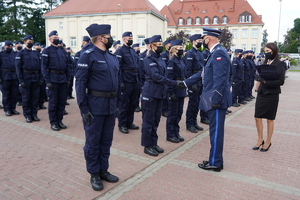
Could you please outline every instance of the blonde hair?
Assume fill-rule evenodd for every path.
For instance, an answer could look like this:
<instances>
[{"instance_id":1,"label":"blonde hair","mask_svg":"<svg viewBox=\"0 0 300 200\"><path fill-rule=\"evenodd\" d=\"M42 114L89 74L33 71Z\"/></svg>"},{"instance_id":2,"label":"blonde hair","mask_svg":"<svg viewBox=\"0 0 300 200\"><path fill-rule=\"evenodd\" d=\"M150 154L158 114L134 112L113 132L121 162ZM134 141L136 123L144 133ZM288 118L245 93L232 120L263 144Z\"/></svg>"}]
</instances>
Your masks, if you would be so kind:
<instances>
[{"instance_id":1,"label":"blonde hair","mask_svg":"<svg viewBox=\"0 0 300 200\"><path fill-rule=\"evenodd\" d=\"M176 46L172 46L169 52L170 52L169 55L170 60L176 53L175 52L177 47L181 46L179 45L174 45Z\"/></svg>"},{"instance_id":2,"label":"blonde hair","mask_svg":"<svg viewBox=\"0 0 300 200\"><path fill-rule=\"evenodd\" d=\"M153 51L152 46L157 46L157 42L153 42L149 45L150 49L147 51L147 55L150 54L151 51Z\"/></svg>"},{"instance_id":3,"label":"blonde hair","mask_svg":"<svg viewBox=\"0 0 300 200\"><path fill-rule=\"evenodd\" d=\"M94 45L96 43L99 36L105 37L104 36L108 34L101 34L96 36L95 36L91 38L91 41Z\"/></svg>"}]
</instances>

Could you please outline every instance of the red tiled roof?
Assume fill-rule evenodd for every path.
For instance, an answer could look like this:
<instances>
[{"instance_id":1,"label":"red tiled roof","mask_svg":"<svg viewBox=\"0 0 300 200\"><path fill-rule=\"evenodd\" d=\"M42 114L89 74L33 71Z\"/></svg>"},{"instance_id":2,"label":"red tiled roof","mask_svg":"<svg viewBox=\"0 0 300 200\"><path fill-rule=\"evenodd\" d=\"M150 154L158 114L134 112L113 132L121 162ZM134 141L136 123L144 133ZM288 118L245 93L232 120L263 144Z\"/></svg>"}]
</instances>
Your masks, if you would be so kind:
<instances>
[{"instance_id":1,"label":"red tiled roof","mask_svg":"<svg viewBox=\"0 0 300 200\"><path fill-rule=\"evenodd\" d=\"M173 0L169 6L164 6L160 12L168 19L168 26L178 26L178 19L183 17L184 21L183 26L220 26L222 22L221 21L223 16L227 16L228 19L227 22L228 25L235 24L263 24L261 17L261 15L257 15L256 13L248 2L244 0ZM239 23L239 15L246 11L252 15L252 23ZM193 18L192 25L186 25L186 19L189 17ZM212 24L213 17L215 17L216 15L219 19L219 24ZM194 25L196 16L201 18L200 25ZM209 17L210 19L209 25L204 25L204 17ZM218 12L222 10L224 12Z\"/></svg>"},{"instance_id":2,"label":"red tiled roof","mask_svg":"<svg viewBox=\"0 0 300 200\"><path fill-rule=\"evenodd\" d=\"M154 6L147 0L68 0L62 4L54 9L46 13L43 17L63 16L70 15L81 15L90 14L111 13L132 12L147 11L151 11L163 17L159 10ZM121 7L118 6L120 3Z\"/></svg>"}]
</instances>

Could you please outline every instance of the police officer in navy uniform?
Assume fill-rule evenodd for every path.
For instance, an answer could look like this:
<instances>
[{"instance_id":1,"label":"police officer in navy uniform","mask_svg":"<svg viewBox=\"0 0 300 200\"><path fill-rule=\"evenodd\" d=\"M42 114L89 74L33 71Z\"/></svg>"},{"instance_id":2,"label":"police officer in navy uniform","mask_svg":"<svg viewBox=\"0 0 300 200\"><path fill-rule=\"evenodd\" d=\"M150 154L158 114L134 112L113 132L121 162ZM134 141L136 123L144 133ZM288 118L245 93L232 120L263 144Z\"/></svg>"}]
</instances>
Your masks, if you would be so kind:
<instances>
[{"instance_id":1,"label":"police officer in navy uniform","mask_svg":"<svg viewBox=\"0 0 300 200\"><path fill-rule=\"evenodd\" d=\"M199 111L198 106L199 104L200 96L202 92L203 85L202 84L202 80L199 81L199 82L193 85L189 88L188 89L188 93L189 99L187 108L186 113L186 124L187 130L191 132L196 133L199 131L203 131L203 128L198 125L197 122L197 116ZM187 53L185 57L186 57L185 61L186 67L186 73L187 77L189 77L199 72L200 70L202 74L204 63L204 58L202 54L198 49L202 46L202 43L201 34L195 34L190 37L190 40L193 46Z\"/></svg>"},{"instance_id":2,"label":"police officer in navy uniform","mask_svg":"<svg viewBox=\"0 0 300 200\"><path fill-rule=\"evenodd\" d=\"M16 57L16 61L15 61L17 73L20 85L20 89L22 96L22 100L23 114L25 118L27 123L31 123L33 121L41 121L37 116L40 90L40 86L43 82L43 77L42 77L40 65L41 65L40 56L38 52L32 50L33 44L33 39L32 35L26 35L23 40L24 42L25 48L18 52Z\"/></svg>"},{"instance_id":3,"label":"police officer in navy uniform","mask_svg":"<svg viewBox=\"0 0 300 200\"><path fill-rule=\"evenodd\" d=\"M15 58L17 53L13 51L12 46L13 48L13 44L12 42L7 40L4 45L4 51L0 52L0 85L2 85L1 89L2 93L2 100L4 111L7 117L8 116L15 115L19 115L19 112L16 111L16 104L18 100L18 81L15 64Z\"/></svg>"},{"instance_id":4,"label":"police officer in navy uniform","mask_svg":"<svg viewBox=\"0 0 300 200\"><path fill-rule=\"evenodd\" d=\"M123 42L123 46L118 49L115 54L119 61L120 66L119 77L120 88L121 92L121 96L120 109L118 118L120 123L118 124L120 132L127 134L129 133L128 129L136 130L140 128L133 123L134 119L134 113L135 109L138 104L139 96L140 92L139 81L140 83L139 76L139 58L135 51L130 47L133 43L132 32L124 32L122 35Z\"/></svg>"},{"instance_id":5,"label":"police officer in navy uniform","mask_svg":"<svg viewBox=\"0 0 300 200\"><path fill-rule=\"evenodd\" d=\"M121 47L121 43L120 40L118 40L114 42L113 45L112 45L115 51Z\"/></svg>"},{"instance_id":6,"label":"police officer in navy uniform","mask_svg":"<svg viewBox=\"0 0 300 200\"><path fill-rule=\"evenodd\" d=\"M139 68L140 84L141 85L140 89L142 89L143 86L145 81L143 66L143 60L147 55L147 53L150 48L149 39L151 38L148 38L144 39L146 49L141 53L140 52L139 59Z\"/></svg>"},{"instance_id":7,"label":"police officer in navy uniform","mask_svg":"<svg viewBox=\"0 0 300 200\"><path fill-rule=\"evenodd\" d=\"M70 83L68 89L68 95L67 99L74 99L73 94L72 96L73 90L74 75L75 73L74 60L72 56L71 55L71 49L72 48L68 47L64 49L66 50L68 57L68 63L70 75Z\"/></svg>"},{"instance_id":8,"label":"police officer in navy uniform","mask_svg":"<svg viewBox=\"0 0 300 200\"><path fill-rule=\"evenodd\" d=\"M140 53L140 50L139 43L136 43L132 45L132 49L136 52L139 57ZM139 99L138 102L136 109L135 107L135 112L139 112L141 111L141 107L139 105ZM141 92L142 88L142 85L140 79L139 80L139 84L140 92L138 96L140 97ZM140 65L141 65L139 61L139 77L140 75Z\"/></svg>"},{"instance_id":9,"label":"police officer in navy uniform","mask_svg":"<svg viewBox=\"0 0 300 200\"><path fill-rule=\"evenodd\" d=\"M200 122L204 124L209 125L209 121L208 117L207 112L206 112L202 110L200 110ZM210 52L208 48L204 48L206 49L202 52L204 59L204 66L205 66L207 59L210 54ZM203 70L204 72L204 69Z\"/></svg>"},{"instance_id":10,"label":"police officer in navy uniform","mask_svg":"<svg viewBox=\"0 0 300 200\"><path fill-rule=\"evenodd\" d=\"M250 71L249 86L248 95L247 95L250 100L255 98L252 94L252 90L254 86L254 82L256 73L256 65L254 61L255 54L254 51L250 50L248 53L249 59L247 59L250 65Z\"/></svg>"},{"instance_id":11,"label":"police officer in navy uniform","mask_svg":"<svg viewBox=\"0 0 300 200\"><path fill-rule=\"evenodd\" d=\"M49 36L49 40L51 45L45 48L42 53L42 73L45 79L47 88L46 88L49 99L48 104L48 112L51 126L51 130L58 131L61 129L66 129L67 127L62 123L63 118L63 114L65 107L65 103L67 99L68 83L70 79L67 57L68 58L66 51L58 46L59 42L58 32L54 30L54 31L50 32Z\"/></svg>"},{"instance_id":12,"label":"police officer in navy uniform","mask_svg":"<svg viewBox=\"0 0 300 200\"><path fill-rule=\"evenodd\" d=\"M118 86L118 74L119 66L118 59L107 51L113 45L113 40L110 34L111 26L104 24L100 25L96 24L92 24L86 29L91 37L94 44L92 48L82 53L77 65L77 70L75 76L76 80L75 84L76 88L77 100L82 116L86 139L86 142L84 148L84 154L86 161L86 166L87 170L91 175L90 181L93 189L97 191L104 189L101 179L110 182L117 182L119 178L107 172L109 165L110 148L112 144L114 127L115 126L116 104L116 97Z\"/></svg>"},{"instance_id":13,"label":"police officer in navy uniform","mask_svg":"<svg viewBox=\"0 0 300 200\"><path fill-rule=\"evenodd\" d=\"M211 170L219 172L223 169L223 155L224 133L224 125L226 114L227 108L231 106L231 98L230 87L228 79L229 79L230 67L230 60L225 49L221 45L218 40L218 38L222 31L218 30L209 28L203 28L203 46L210 49L210 55L208 56L204 71L203 95L209 94L211 101L211 107L208 111L208 114L210 122L209 128L211 149L210 150L209 161L204 161L198 165L201 168L207 170ZM201 74L200 72L187 79L183 82L188 86L190 86L198 82L201 78ZM200 109L204 109L204 105L200 100Z\"/></svg>"},{"instance_id":14,"label":"police officer in navy uniform","mask_svg":"<svg viewBox=\"0 0 300 200\"><path fill-rule=\"evenodd\" d=\"M85 51L83 50L82 50L84 46L88 45L90 42L90 37L88 36L83 36L82 43L82 47L81 45L82 49L80 51L76 52L76 54L74 56L74 71L76 70L77 64L81 54L81 52Z\"/></svg>"},{"instance_id":15,"label":"police officer in navy uniform","mask_svg":"<svg viewBox=\"0 0 300 200\"><path fill-rule=\"evenodd\" d=\"M250 100L247 97L249 85L250 71L250 63L247 61L248 51L243 51L242 55L242 59L241 60L243 64L244 68L244 81L242 83L241 89L241 93L240 98L238 103L241 104L247 104L247 102L245 102Z\"/></svg>"},{"instance_id":16,"label":"police officer in navy uniform","mask_svg":"<svg viewBox=\"0 0 300 200\"><path fill-rule=\"evenodd\" d=\"M20 41L16 41L15 44L14 48L16 52L18 52L22 50L23 48L23 46L21 42ZM17 106L21 106L22 104L22 96L20 92L20 89L18 92L18 97Z\"/></svg>"},{"instance_id":17,"label":"police officer in navy uniform","mask_svg":"<svg viewBox=\"0 0 300 200\"><path fill-rule=\"evenodd\" d=\"M165 76L166 66L165 68L165 63L160 55L163 49L161 35L154 35L149 39L150 47L149 54L143 59L144 65L145 83L143 87L142 94L142 117L143 121L142 126L142 141L141 143L144 148L144 153L148 154L152 156L156 156L161 153L165 151L157 145L158 138L157 131L161 116L163 99L166 95L166 89L165 85L176 86L177 82L174 80L167 79Z\"/></svg>"},{"instance_id":18,"label":"police officer in navy uniform","mask_svg":"<svg viewBox=\"0 0 300 200\"><path fill-rule=\"evenodd\" d=\"M243 50L241 49L236 49L235 52L235 57L232 62L232 101L232 106L234 107L238 107L241 105L238 103L238 99L240 99L241 90L241 86L244 79L244 75L243 64L241 60Z\"/></svg>"}]
</instances>

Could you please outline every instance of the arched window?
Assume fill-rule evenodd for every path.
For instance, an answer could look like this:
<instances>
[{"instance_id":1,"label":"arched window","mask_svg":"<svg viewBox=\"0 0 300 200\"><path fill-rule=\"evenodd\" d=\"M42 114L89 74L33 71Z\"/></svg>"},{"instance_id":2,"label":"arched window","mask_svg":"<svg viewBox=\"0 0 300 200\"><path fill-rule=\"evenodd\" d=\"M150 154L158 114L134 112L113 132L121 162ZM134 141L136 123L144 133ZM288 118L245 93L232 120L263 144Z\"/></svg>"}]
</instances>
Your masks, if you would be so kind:
<instances>
[{"instance_id":1,"label":"arched window","mask_svg":"<svg viewBox=\"0 0 300 200\"><path fill-rule=\"evenodd\" d=\"M184 19L180 18L178 20L178 25L183 25L183 20Z\"/></svg>"},{"instance_id":2,"label":"arched window","mask_svg":"<svg viewBox=\"0 0 300 200\"><path fill-rule=\"evenodd\" d=\"M227 20L228 22L227 16L223 16L222 19L222 24L227 24Z\"/></svg>"},{"instance_id":3,"label":"arched window","mask_svg":"<svg viewBox=\"0 0 300 200\"><path fill-rule=\"evenodd\" d=\"M213 24L218 24L218 17L216 15L213 19Z\"/></svg>"},{"instance_id":4,"label":"arched window","mask_svg":"<svg viewBox=\"0 0 300 200\"><path fill-rule=\"evenodd\" d=\"M192 19L193 18L189 17L187 19L187 25L192 25Z\"/></svg>"},{"instance_id":5,"label":"arched window","mask_svg":"<svg viewBox=\"0 0 300 200\"><path fill-rule=\"evenodd\" d=\"M196 17L195 20L195 25L200 25L200 17Z\"/></svg>"},{"instance_id":6,"label":"arched window","mask_svg":"<svg viewBox=\"0 0 300 200\"><path fill-rule=\"evenodd\" d=\"M210 18L206 17L204 19L204 25L208 25L209 23L209 19Z\"/></svg>"}]
</instances>

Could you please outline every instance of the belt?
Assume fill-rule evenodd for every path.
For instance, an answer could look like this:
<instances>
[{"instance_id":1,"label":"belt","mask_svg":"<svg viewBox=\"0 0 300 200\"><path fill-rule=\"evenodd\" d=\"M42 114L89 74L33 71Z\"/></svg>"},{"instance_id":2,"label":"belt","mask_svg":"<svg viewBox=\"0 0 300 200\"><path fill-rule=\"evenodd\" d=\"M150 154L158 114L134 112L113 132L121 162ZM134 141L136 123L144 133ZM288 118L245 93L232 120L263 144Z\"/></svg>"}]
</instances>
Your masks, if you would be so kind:
<instances>
[{"instance_id":1,"label":"belt","mask_svg":"<svg viewBox=\"0 0 300 200\"><path fill-rule=\"evenodd\" d=\"M136 73L139 71L137 70L122 70L123 72Z\"/></svg>"},{"instance_id":2,"label":"belt","mask_svg":"<svg viewBox=\"0 0 300 200\"><path fill-rule=\"evenodd\" d=\"M175 78L172 80L176 80L181 81L185 80L185 78Z\"/></svg>"},{"instance_id":3,"label":"belt","mask_svg":"<svg viewBox=\"0 0 300 200\"><path fill-rule=\"evenodd\" d=\"M15 69L11 69L3 68L0 70L10 72L16 72L16 70Z\"/></svg>"},{"instance_id":4,"label":"belt","mask_svg":"<svg viewBox=\"0 0 300 200\"><path fill-rule=\"evenodd\" d=\"M157 82L152 79L146 79L147 81L154 82L156 83Z\"/></svg>"},{"instance_id":5,"label":"belt","mask_svg":"<svg viewBox=\"0 0 300 200\"><path fill-rule=\"evenodd\" d=\"M23 72L31 74L38 74L40 72L37 70L23 70Z\"/></svg>"},{"instance_id":6,"label":"belt","mask_svg":"<svg viewBox=\"0 0 300 200\"><path fill-rule=\"evenodd\" d=\"M65 74L65 71L60 71L54 70L50 70L51 73L62 75Z\"/></svg>"},{"instance_id":7,"label":"belt","mask_svg":"<svg viewBox=\"0 0 300 200\"><path fill-rule=\"evenodd\" d=\"M194 70L191 72L196 73L197 73L201 70Z\"/></svg>"},{"instance_id":8,"label":"belt","mask_svg":"<svg viewBox=\"0 0 300 200\"><path fill-rule=\"evenodd\" d=\"M236 73L244 73L244 71L239 71Z\"/></svg>"},{"instance_id":9,"label":"belt","mask_svg":"<svg viewBox=\"0 0 300 200\"><path fill-rule=\"evenodd\" d=\"M117 96L117 92L101 92L92 90L88 90L88 94L93 96L100 97L113 98Z\"/></svg>"},{"instance_id":10,"label":"belt","mask_svg":"<svg viewBox=\"0 0 300 200\"><path fill-rule=\"evenodd\" d=\"M245 73L250 73L250 71L245 71Z\"/></svg>"}]
</instances>

